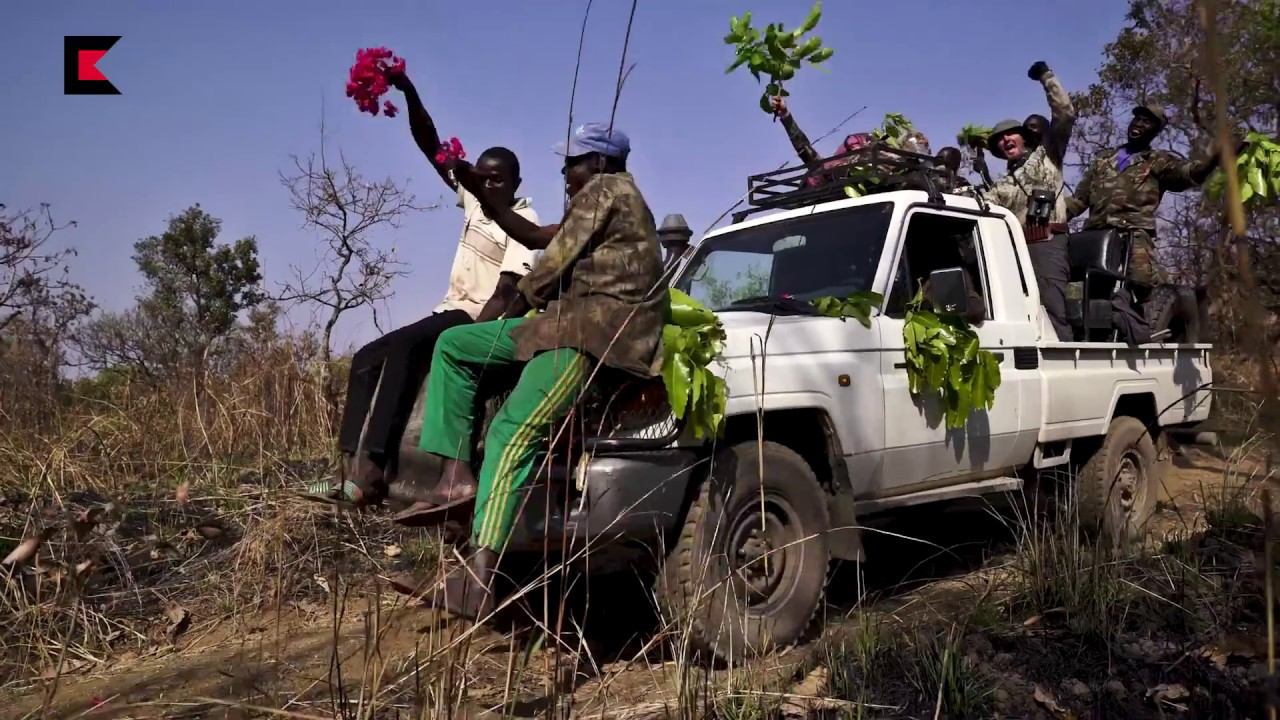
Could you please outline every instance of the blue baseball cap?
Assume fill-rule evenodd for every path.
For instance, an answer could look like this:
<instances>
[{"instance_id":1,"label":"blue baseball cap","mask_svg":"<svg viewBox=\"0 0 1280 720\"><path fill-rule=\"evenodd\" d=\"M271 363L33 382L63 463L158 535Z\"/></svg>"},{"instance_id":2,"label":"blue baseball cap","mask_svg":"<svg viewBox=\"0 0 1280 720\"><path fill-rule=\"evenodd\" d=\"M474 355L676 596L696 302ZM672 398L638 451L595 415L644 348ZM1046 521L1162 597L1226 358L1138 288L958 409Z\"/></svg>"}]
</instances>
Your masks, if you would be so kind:
<instances>
[{"instance_id":1,"label":"blue baseball cap","mask_svg":"<svg viewBox=\"0 0 1280 720\"><path fill-rule=\"evenodd\" d=\"M623 132L604 123L585 123L575 129L568 143L557 143L554 149L556 153L566 157L575 157L592 153L597 153L610 157L625 159L630 151L629 137Z\"/></svg>"}]
</instances>

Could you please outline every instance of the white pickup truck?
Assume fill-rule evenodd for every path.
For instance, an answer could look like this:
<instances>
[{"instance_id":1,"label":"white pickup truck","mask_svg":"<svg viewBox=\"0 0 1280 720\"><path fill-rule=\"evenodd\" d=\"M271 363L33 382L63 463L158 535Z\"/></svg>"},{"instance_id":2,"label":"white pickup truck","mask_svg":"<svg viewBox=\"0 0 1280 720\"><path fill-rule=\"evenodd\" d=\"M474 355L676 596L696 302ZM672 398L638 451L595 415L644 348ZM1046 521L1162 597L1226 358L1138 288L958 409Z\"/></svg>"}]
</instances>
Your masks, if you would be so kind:
<instances>
[{"instance_id":1,"label":"white pickup truck","mask_svg":"<svg viewBox=\"0 0 1280 720\"><path fill-rule=\"evenodd\" d=\"M1022 229L1008 212L965 197L907 190L825 202L743 220L708 234L684 262L672 284L716 310L728 336L720 364L728 389L726 432L716 441L696 440L672 420L651 384L613 397L618 423L596 420L581 434L588 438L551 453L545 482L534 483L510 550L540 552L557 545L572 559L591 554L592 570L606 566L605 558L663 557L656 594L668 609L688 619L694 643L723 658L786 644L798 639L822 604L830 558L863 561L859 522L903 506L1018 490L1047 470L1071 470L1081 517L1112 537L1132 537L1152 513L1162 470L1158 449L1169 428L1194 425L1209 416L1210 346L1057 341L1041 308ZM973 289L942 304L969 303L980 345L998 358L1002 378L991 410L972 413L962 430L947 430L937 398L911 395L904 362L903 315L921 277L962 268ZM885 297L869 326L804 311L804 300L874 289ZM1106 241L1073 250L1073 273L1090 270L1092 254L1105 266Z\"/></svg>"}]
</instances>

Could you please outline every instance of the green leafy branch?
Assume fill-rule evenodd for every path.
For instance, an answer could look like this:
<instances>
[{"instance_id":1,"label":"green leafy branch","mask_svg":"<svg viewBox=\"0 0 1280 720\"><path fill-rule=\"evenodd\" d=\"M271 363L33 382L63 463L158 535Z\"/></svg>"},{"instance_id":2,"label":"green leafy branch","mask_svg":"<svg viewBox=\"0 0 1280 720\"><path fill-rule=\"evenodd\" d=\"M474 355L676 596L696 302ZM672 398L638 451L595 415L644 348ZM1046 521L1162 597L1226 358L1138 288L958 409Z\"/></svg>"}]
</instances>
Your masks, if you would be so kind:
<instances>
[{"instance_id":1,"label":"green leafy branch","mask_svg":"<svg viewBox=\"0 0 1280 720\"><path fill-rule=\"evenodd\" d=\"M992 127L972 124L965 124L956 137L957 142L961 147L980 148L985 147L986 142L992 131Z\"/></svg>"},{"instance_id":2,"label":"green leafy branch","mask_svg":"<svg viewBox=\"0 0 1280 720\"><path fill-rule=\"evenodd\" d=\"M821 297L813 300L812 304L822 316L842 318L852 317L856 319L865 327L869 328L871 311L881 305L883 300L883 295L870 291L858 291L843 299L832 296Z\"/></svg>"},{"instance_id":3,"label":"green leafy branch","mask_svg":"<svg viewBox=\"0 0 1280 720\"><path fill-rule=\"evenodd\" d=\"M1247 148L1237 157L1236 170L1238 174L1242 202L1258 204L1280 198L1280 142L1259 132L1251 132L1246 136ZM1216 200L1221 199L1225 193L1226 177L1221 169L1215 172L1206 185L1206 190L1210 197Z\"/></svg>"},{"instance_id":4,"label":"green leafy branch","mask_svg":"<svg viewBox=\"0 0 1280 720\"><path fill-rule=\"evenodd\" d=\"M718 436L723 428L727 396L725 380L713 373L710 364L722 352L726 335L716 314L686 294L673 288L669 292L670 300L668 322L663 328L664 361L662 374L671 410L677 419L688 417L687 423L697 438Z\"/></svg>"},{"instance_id":5,"label":"green leafy branch","mask_svg":"<svg viewBox=\"0 0 1280 720\"><path fill-rule=\"evenodd\" d=\"M901 113L886 113L884 117L881 126L870 131L874 142L880 142L894 148L900 148L902 140L915 129L912 122ZM861 166L855 169L860 171L861 178L847 184L844 189L844 194L850 198L856 198L864 196L868 191L868 186L879 184L879 178L872 173L870 168Z\"/></svg>"},{"instance_id":6,"label":"green leafy branch","mask_svg":"<svg viewBox=\"0 0 1280 720\"><path fill-rule=\"evenodd\" d=\"M939 314L923 308L923 294L921 290L908 306L903 331L909 388L912 395L938 394L942 400L948 429L963 428L971 411L991 409L1001 380L999 365L991 351L981 350L977 335L961 317L949 314Z\"/></svg>"},{"instance_id":7,"label":"green leafy branch","mask_svg":"<svg viewBox=\"0 0 1280 720\"><path fill-rule=\"evenodd\" d=\"M915 129L912 122L901 113L888 113L884 116L882 126L873 130L871 134L876 141L883 142L894 148L900 148L903 139Z\"/></svg>"},{"instance_id":8,"label":"green leafy branch","mask_svg":"<svg viewBox=\"0 0 1280 720\"><path fill-rule=\"evenodd\" d=\"M751 26L751 12L746 12L741 17L730 17L730 33L723 38L726 44L735 46L735 61L726 69L726 75L744 65L758 81L766 75L769 81L760 98L759 105L764 112L772 114L770 99L776 96L788 96L782 84L792 79L804 62L813 65L822 64L833 55L834 49L823 46L820 36L806 37L817 25L821 17L821 0L817 0L801 26L793 31L787 31L781 23L770 23L762 31Z\"/></svg>"}]
</instances>

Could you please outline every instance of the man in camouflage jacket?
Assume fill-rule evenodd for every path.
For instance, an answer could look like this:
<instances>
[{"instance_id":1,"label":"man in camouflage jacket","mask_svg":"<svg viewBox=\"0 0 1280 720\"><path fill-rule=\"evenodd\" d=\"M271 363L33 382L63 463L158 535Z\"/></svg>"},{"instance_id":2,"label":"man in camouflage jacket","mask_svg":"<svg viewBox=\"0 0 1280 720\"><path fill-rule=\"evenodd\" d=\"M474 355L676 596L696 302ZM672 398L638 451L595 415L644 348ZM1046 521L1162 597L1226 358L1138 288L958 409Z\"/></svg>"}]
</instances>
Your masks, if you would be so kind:
<instances>
[{"instance_id":1,"label":"man in camouflage jacket","mask_svg":"<svg viewBox=\"0 0 1280 720\"><path fill-rule=\"evenodd\" d=\"M1134 108L1125 145L1098 155L1088 167L1068 205L1069 217L1076 217L1087 210L1089 214L1084 229L1114 228L1129 233L1130 242L1129 278L1149 288L1169 280L1155 259L1156 213L1164 192L1181 192L1202 184L1218 164L1219 156L1216 152L1201 160L1188 160L1171 151L1152 149L1151 143L1167 122L1163 109L1153 104Z\"/></svg>"},{"instance_id":2,"label":"man in camouflage jacket","mask_svg":"<svg viewBox=\"0 0 1280 720\"><path fill-rule=\"evenodd\" d=\"M539 228L495 207L494 219L513 237L553 233L540 258L518 284L521 302L498 321L462 326L441 334L434 354L420 448L443 459L442 481L431 502L418 503L396 519L417 525L442 520L450 509L476 501L471 538L473 553L467 565L448 575L442 587L424 597L432 604L473 620L487 614L494 604L491 583L497 558L507 542L522 499L521 488L535 472L535 456L546 444L583 390L598 363L645 378L660 374L662 361L661 336L667 302L666 288L661 285L663 262L654 217L625 165L630 146L627 136L603 123L581 125L563 151L570 204L561 225ZM478 384L483 375L522 364L519 381L488 427L478 482L471 472L471 444ZM415 579L396 583L400 590L420 596L421 584ZM459 176L474 184L474 174L463 168ZM540 312L530 317L522 317L530 306Z\"/></svg>"},{"instance_id":3,"label":"man in camouflage jacket","mask_svg":"<svg viewBox=\"0 0 1280 720\"><path fill-rule=\"evenodd\" d=\"M997 124L987 142L990 153L1009 162L1007 174L982 193L985 200L1010 210L1023 226L1033 267L1035 272L1041 301L1060 340L1072 340L1072 332L1066 318L1066 289L1070 279L1066 242L1067 203L1063 175L1063 163L1076 118L1075 110L1068 94L1044 61L1038 61L1028 70L1028 77L1043 84L1051 112L1048 127L1038 136L1017 120L1006 120ZM1046 192L1051 199L1047 217L1029 217L1033 195L1038 191Z\"/></svg>"}]
</instances>

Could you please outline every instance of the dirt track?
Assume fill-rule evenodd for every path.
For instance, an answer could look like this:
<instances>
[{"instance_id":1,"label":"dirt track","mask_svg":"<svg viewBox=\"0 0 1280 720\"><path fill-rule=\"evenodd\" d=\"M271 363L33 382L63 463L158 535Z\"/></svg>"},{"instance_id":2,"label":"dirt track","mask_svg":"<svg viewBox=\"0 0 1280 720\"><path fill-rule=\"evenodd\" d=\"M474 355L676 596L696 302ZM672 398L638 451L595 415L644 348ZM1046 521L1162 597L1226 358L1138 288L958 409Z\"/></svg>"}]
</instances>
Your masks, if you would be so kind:
<instances>
[{"instance_id":1,"label":"dirt track","mask_svg":"<svg viewBox=\"0 0 1280 720\"><path fill-rule=\"evenodd\" d=\"M394 717L393 710L406 711L415 683L421 688L435 682L435 666L427 666L416 680L412 668L432 653L429 645L466 630L458 625L439 626L434 611L405 606L395 597L349 594L335 628L336 607L308 603L188 632L174 647L157 649L151 658L123 658L61 678L46 717L70 718L102 704L84 717L286 717L275 709L284 708L295 717L333 717L331 693L339 679L358 696L360 686L380 688L389 699L378 717ZM466 667L468 708L502 706L520 716L544 716L554 706L573 705L576 715L659 716L663 704L673 704L680 665L663 656L656 642L642 655L647 623L644 596L633 591L607 595L608 607L588 609L584 625L608 628L604 639L580 644L570 632L559 649L538 639L544 634L526 624L518 639L483 628L472 632ZM877 611L898 614L919 606L970 605L1001 556L1009 552L1007 529L987 512L964 512L948 515L905 516L896 531L948 547L944 554L917 543L870 539L865 580ZM1185 533L1196 526L1206 493L1223 484L1223 462L1209 454L1195 449L1176 459L1166 479L1155 533ZM807 650L803 645L762 661L750 670L755 686L786 691ZM826 622L828 633L849 622L856 612L852 573L845 572L834 581ZM5 717L37 717L48 682L16 695ZM712 682L727 681L724 672L714 672Z\"/></svg>"}]
</instances>

